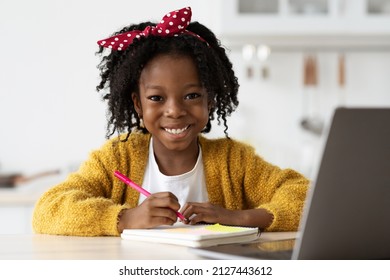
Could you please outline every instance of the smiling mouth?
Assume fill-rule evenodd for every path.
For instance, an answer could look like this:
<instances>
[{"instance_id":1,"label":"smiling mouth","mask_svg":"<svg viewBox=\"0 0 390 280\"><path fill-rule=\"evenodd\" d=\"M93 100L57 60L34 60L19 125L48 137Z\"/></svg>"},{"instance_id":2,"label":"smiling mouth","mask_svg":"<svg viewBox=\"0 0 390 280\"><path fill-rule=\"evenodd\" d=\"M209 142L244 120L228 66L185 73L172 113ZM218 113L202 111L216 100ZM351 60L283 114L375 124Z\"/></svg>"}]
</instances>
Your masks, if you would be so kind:
<instances>
[{"instance_id":1,"label":"smiling mouth","mask_svg":"<svg viewBox=\"0 0 390 280\"><path fill-rule=\"evenodd\" d=\"M189 127L189 125L185 127L180 129L174 129L164 128L166 132L171 133L169 134L177 135L182 133L188 129Z\"/></svg>"}]
</instances>

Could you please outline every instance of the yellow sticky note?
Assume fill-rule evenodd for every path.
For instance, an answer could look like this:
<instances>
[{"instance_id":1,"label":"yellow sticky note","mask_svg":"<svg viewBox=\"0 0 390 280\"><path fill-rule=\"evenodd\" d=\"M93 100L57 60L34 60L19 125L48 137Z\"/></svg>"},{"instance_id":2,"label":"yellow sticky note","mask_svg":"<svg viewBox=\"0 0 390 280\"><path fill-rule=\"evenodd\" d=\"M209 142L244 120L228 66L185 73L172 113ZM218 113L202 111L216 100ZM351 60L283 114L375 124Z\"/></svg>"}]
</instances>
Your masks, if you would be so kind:
<instances>
[{"instance_id":1,"label":"yellow sticky note","mask_svg":"<svg viewBox=\"0 0 390 280\"><path fill-rule=\"evenodd\" d=\"M228 226L225 226L217 223L217 224L210 225L205 227L205 229L212 231L225 232L238 232L244 230L244 228Z\"/></svg>"}]
</instances>

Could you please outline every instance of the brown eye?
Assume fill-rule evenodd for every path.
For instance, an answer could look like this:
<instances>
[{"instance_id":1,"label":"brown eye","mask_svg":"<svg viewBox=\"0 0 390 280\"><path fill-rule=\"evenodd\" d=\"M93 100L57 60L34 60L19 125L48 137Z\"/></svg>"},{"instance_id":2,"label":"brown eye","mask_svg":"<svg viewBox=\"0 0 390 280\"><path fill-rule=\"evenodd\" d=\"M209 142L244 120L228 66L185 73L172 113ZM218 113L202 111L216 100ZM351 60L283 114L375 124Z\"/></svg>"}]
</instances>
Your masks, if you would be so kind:
<instances>
[{"instance_id":1,"label":"brown eye","mask_svg":"<svg viewBox=\"0 0 390 280\"><path fill-rule=\"evenodd\" d=\"M160 96L149 96L148 99L152 101L157 102L161 101L164 99Z\"/></svg>"},{"instance_id":2,"label":"brown eye","mask_svg":"<svg viewBox=\"0 0 390 280\"><path fill-rule=\"evenodd\" d=\"M191 94L187 94L185 97L185 99L195 99L201 96L200 94L196 93L189 93Z\"/></svg>"}]
</instances>

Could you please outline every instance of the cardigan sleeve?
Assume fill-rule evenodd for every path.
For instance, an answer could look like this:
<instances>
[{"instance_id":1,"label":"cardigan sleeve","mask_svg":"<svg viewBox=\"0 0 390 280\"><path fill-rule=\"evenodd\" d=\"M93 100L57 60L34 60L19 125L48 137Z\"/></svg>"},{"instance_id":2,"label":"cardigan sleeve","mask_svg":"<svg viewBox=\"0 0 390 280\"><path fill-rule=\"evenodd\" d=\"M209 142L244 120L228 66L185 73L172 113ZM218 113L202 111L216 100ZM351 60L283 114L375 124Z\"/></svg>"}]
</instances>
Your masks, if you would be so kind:
<instances>
[{"instance_id":1,"label":"cardigan sleeve","mask_svg":"<svg viewBox=\"0 0 390 280\"><path fill-rule=\"evenodd\" d=\"M117 228L117 222L118 216L121 210L127 207L119 203L123 195L121 186L115 187L116 181L113 180L112 172L117 166L111 141L108 141L101 149L91 153L87 161L83 163L78 171L69 175L65 181L53 187L43 194L36 204L33 215L33 230L37 233L86 236L119 235Z\"/></svg>"},{"instance_id":2,"label":"cardigan sleeve","mask_svg":"<svg viewBox=\"0 0 390 280\"><path fill-rule=\"evenodd\" d=\"M309 184L309 181L301 174L291 169L282 169L266 161L256 153L252 146L237 141L225 139L211 140L201 138L208 193L210 202L220 205L228 209L236 210L240 210L261 208L266 210L274 216L273 222L264 230L269 231L293 231L297 230L300 222L301 214L304 205Z\"/></svg>"},{"instance_id":3,"label":"cardigan sleeve","mask_svg":"<svg viewBox=\"0 0 390 280\"><path fill-rule=\"evenodd\" d=\"M261 208L266 210L271 213L274 217L273 221L270 226L265 230L270 231L294 231L298 229L302 212L304 206L309 185L309 180L297 171L290 169L282 169L266 161L252 151L245 156L245 173L243 182L244 190L247 195L247 202L254 208Z\"/></svg>"}]
</instances>

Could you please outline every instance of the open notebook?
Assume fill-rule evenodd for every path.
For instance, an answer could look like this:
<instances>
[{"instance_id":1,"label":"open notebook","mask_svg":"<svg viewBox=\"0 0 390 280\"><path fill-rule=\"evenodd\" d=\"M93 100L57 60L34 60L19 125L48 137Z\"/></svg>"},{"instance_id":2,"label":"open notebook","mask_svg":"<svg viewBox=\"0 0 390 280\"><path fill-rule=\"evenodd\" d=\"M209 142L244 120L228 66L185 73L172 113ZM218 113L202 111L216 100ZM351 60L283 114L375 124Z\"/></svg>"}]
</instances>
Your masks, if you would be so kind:
<instances>
[{"instance_id":1,"label":"open notebook","mask_svg":"<svg viewBox=\"0 0 390 280\"><path fill-rule=\"evenodd\" d=\"M204 247L216 245L236 243L247 242L252 241L258 238L259 234L258 228L228 226L217 224L186 225L184 224L178 223L173 226L163 226L152 229L125 229L121 235L122 239L127 240L155 242L181 245L191 247Z\"/></svg>"}]
</instances>

